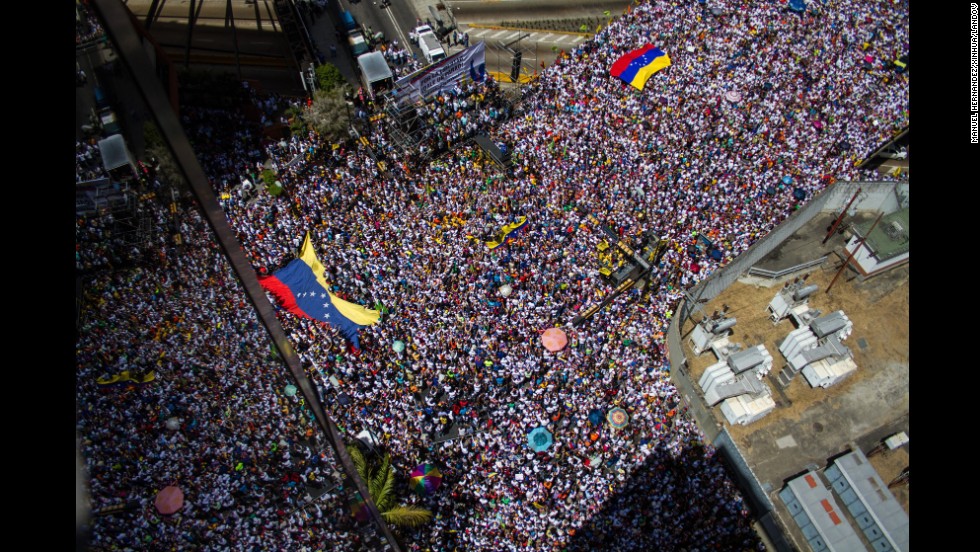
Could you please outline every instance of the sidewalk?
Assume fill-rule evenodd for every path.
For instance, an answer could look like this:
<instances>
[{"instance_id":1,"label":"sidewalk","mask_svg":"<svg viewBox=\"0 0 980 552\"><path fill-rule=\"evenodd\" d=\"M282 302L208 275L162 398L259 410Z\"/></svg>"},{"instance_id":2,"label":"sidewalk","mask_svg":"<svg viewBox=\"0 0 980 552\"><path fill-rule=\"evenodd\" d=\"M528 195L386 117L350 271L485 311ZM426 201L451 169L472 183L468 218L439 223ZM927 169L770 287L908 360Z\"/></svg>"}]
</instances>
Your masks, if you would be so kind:
<instances>
[{"instance_id":1,"label":"sidewalk","mask_svg":"<svg viewBox=\"0 0 980 552\"><path fill-rule=\"evenodd\" d=\"M314 14L310 15L304 13L304 18L315 46L322 55L323 61L337 66L340 71L351 85L356 89L358 85L358 75L355 69L355 61L351 56L346 43L346 37L337 31L340 27L339 22L335 22L329 8L325 9L318 16ZM335 48L336 56L332 55L331 45Z\"/></svg>"}]
</instances>

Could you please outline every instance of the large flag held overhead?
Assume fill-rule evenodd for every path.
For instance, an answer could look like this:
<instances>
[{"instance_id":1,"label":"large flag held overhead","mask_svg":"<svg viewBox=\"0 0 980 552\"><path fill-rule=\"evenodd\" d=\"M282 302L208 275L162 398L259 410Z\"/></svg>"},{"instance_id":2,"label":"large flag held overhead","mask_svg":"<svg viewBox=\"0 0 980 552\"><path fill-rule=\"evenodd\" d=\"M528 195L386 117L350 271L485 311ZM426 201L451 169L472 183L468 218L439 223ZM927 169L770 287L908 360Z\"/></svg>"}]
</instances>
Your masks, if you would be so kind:
<instances>
[{"instance_id":1,"label":"large flag held overhead","mask_svg":"<svg viewBox=\"0 0 980 552\"><path fill-rule=\"evenodd\" d=\"M325 269L316 256L308 232L299 256L273 275L259 279L261 285L273 294L284 308L295 315L323 321L337 328L355 347L359 348L358 331L360 327L376 323L380 317L380 312L340 299L331 293L324 276Z\"/></svg>"},{"instance_id":2,"label":"large flag held overhead","mask_svg":"<svg viewBox=\"0 0 980 552\"><path fill-rule=\"evenodd\" d=\"M527 222L527 216L520 216L515 222L504 225L494 238L494 239L485 242L485 245L492 250L506 243L507 239L510 235L526 226Z\"/></svg>"},{"instance_id":3,"label":"large flag held overhead","mask_svg":"<svg viewBox=\"0 0 980 552\"><path fill-rule=\"evenodd\" d=\"M130 383L142 384L151 382L155 380L155 371L152 370L142 375L128 370L123 370L122 372L108 376L101 377L97 379L97 384L102 385L108 385L120 383Z\"/></svg>"},{"instance_id":4,"label":"large flag held overhead","mask_svg":"<svg viewBox=\"0 0 980 552\"><path fill-rule=\"evenodd\" d=\"M640 48L627 53L617 60L612 66L610 72L612 76L617 77L641 91L650 77L660 70L671 65L671 61L668 55L658 48L648 44Z\"/></svg>"}]
</instances>

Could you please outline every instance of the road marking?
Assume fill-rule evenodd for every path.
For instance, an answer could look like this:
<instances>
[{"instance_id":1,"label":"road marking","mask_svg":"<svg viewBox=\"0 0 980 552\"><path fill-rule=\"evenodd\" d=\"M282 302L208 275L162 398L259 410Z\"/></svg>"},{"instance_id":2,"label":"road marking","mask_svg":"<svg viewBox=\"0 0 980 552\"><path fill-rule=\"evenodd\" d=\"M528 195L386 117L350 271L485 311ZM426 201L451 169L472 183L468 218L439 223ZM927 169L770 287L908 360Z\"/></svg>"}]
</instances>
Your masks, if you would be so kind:
<instances>
[{"instance_id":1,"label":"road marking","mask_svg":"<svg viewBox=\"0 0 980 552\"><path fill-rule=\"evenodd\" d=\"M472 37L476 37L477 38L482 36L485 34L490 30L486 29L480 29L479 31L472 33Z\"/></svg>"},{"instance_id":2,"label":"road marking","mask_svg":"<svg viewBox=\"0 0 980 552\"><path fill-rule=\"evenodd\" d=\"M506 36L501 39L502 40L509 41L516 38L522 34L521 32L512 32Z\"/></svg>"},{"instance_id":3,"label":"road marking","mask_svg":"<svg viewBox=\"0 0 980 552\"><path fill-rule=\"evenodd\" d=\"M574 38L573 42L577 42L575 43L581 42L585 40L585 37L578 36Z\"/></svg>"},{"instance_id":4,"label":"road marking","mask_svg":"<svg viewBox=\"0 0 980 552\"><path fill-rule=\"evenodd\" d=\"M410 41L406 37L402 29L399 24L395 19L391 9L385 10L386 11L393 25L401 39L403 46L408 47Z\"/></svg>"},{"instance_id":5,"label":"road marking","mask_svg":"<svg viewBox=\"0 0 980 552\"><path fill-rule=\"evenodd\" d=\"M548 42L548 37L552 37L555 36L551 33L547 33L546 35L539 37L541 38L536 38L537 41L542 42Z\"/></svg>"},{"instance_id":6,"label":"road marking","mask_svg":"<svg viewBox=\"0 0 980 552\"><path fill-rule=\"evenodd\" d=\"M503 31L499 31L493 35L491 36L486 37L488 38L497 39L502 35L507 33L510 31L504 30Z\"/></svg>"},{"instance_id":7,"label":"road marking","mask_svg":"<svg viewBox=\"0 0 980 552\"><path fill-rule=\"evenodd\" d=\"M558 43L559 43L563 41L568 38L569 38L568 35L561 35L553 42Z\"/></svg>"}]
</instances>

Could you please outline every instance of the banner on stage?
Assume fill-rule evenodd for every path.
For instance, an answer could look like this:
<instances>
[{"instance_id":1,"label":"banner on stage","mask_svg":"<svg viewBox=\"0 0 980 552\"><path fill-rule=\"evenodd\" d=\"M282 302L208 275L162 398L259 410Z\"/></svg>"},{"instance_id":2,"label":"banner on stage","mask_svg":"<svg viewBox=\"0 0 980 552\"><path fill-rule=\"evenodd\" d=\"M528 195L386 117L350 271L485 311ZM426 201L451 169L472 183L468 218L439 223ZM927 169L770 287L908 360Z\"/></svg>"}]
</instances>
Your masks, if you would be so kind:
<instances>
[{"instance_id":1,"label":"banner on stage","mask_svg":"<svg viewBox=\"0 0 980 552\"><path fill-rule=\"evenodd\" d=\"M430 65L396 81L392 96L400 107L411 105L428 98L440 92L453 89L457 83L463 80L482 82L486 76L485 43L480 42L441 61Z\"/></svg>"}]
</instances>

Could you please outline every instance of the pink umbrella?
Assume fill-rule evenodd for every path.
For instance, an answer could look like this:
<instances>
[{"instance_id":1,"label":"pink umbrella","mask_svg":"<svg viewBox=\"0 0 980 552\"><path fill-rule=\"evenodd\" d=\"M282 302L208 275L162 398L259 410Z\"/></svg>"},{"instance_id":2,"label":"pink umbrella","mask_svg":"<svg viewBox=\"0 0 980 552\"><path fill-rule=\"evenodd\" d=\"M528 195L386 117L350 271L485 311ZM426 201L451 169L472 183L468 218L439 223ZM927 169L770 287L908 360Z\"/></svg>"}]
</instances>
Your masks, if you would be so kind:
<instances>
[{"instance_id":1,"label":"pink umbrella","mask_svg":"<svg viewBox=\"0 0 980 552\"><path fill-rule=\"evenodd\" d=\"M551 328L546 330L542 336L542 342L544 346L548 351L555 352L562 350L567 345L568 341L566 334L560 328Z\"/></svg>"},{"instance_id":2,"label":"pink umbrella","mask_svg":"<svg viewBox=\"0 0 980 552\"><path fill-rule=\"evenodd\" d=\"M182 490L175 486L167 486L158 493L155 500L155 506L159 513L163 515L170 515L176 512L182 508L184 504L184 494Z\"/></svg>"}]
</instances>

